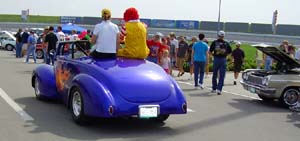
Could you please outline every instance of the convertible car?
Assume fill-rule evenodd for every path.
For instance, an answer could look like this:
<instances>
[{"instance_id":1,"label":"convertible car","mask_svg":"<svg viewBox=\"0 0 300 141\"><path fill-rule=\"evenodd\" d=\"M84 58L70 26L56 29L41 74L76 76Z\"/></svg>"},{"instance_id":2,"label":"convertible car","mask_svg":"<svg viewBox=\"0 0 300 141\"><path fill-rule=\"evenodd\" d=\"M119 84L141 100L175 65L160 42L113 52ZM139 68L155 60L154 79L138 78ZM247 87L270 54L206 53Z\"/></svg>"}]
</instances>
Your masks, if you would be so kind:
<instances>
[{"instance_id":1,"label":"convertible car","mask_svg":"<svg viewBox=\"0 0 300 141\"><path fill-rule=\"evenodd\" d=\"M57 48L56 55L56 61L54 66L46 65L40 65L32 71L32 86L34 89L36 98L40 100L47 99L62 100L70 110L73 118L76 123L80 124L85 122L87 117L115 118L116 117L133 117L144 118L158 122L162 122L166 120L170 114L186 114L187 110L187 103L182 91L174 79L164 72L162 68L157 65L145 60L128 59L124 58L108 59L96 59L88 56L86 52L87 41L68 41L64 42L60 42Z\"/></svg>"},{"instance_id":2,"label":"convertible car","mask_svg":"<svg viewBox=\"0 0 300 141\"><path fill-rule=\"evenodd\" d=\"M240 82L243 86L244 89L256 94L264 101L271 101L277 99L285 106L292 106L297 104L299 99L300 93L300 64L296 60L292 58L287 54L276 47L264 44L257 44L259 45L254 45L254 47L273 58L277 63L277 69L269 71L265 70L255 69L251 69L245 70L242 74L242 79Z\"/></svg>"}]
</instances>

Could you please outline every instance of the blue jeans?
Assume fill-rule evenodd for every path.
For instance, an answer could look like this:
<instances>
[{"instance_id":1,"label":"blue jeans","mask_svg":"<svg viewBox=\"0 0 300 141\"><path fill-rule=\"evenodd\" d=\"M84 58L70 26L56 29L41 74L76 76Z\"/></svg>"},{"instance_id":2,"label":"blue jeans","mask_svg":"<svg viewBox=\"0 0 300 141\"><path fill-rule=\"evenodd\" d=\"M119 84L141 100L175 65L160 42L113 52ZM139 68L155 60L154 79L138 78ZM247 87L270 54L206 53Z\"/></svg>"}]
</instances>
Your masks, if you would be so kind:
<instances>
[{"instance_id":1,"label":"blue jeans","mask_svg":"<svg viewBox=\"0 0 300 141\"><path fill-rule=\"evenodd\" d=\"M24 44L20 43L16 43L16 58L20 58L23 56L21 55L22 49L22 45Z\"/></svg>"},{"instance_id":2,"label":"blue jeans","mask_svg":"<svg viewBox=\"0 0 300 141\"><path fill-rule=\"evenodd\" d=\"M272 68L271 69L272 65L272 60L270 59L266 59L265 64L265 65L264 69L267 70L271 70Z\"/></svg>"},{"instance_id":3,"label":"blue jeans","mask_svg":"<svg viewBox=\"0 0 300 141\"><path fill-rule=\"evenodd\" d=\"M217 90L215 89L222 91L222 88L224 84L224 82L226 71L226 66L227 64L226 57L214 57L213 68L212 85L213 85L212 88L213 90ZM218 84L217 82L218 74L220 75L219 77Z\"/></svg>"},{"instance_id":4,"label":"blue jeans","mask_svg":"<svg viewBox=\"0 0 300 141\"><path fill-rule=\"evenodd\" d=\"M46 48L43 48L43 57L45 64L47 61L47 53Z\"/></svg>"},{"instance_id":5,"label":"blue jeans","mask_svg":"<svg viewBox=\"0 0 300 141\"><path fill-rule=\"evenodd\" d=\"M54 65L55 57L55 52L48 51L47 54L47 59L46 64L50 65L50 61L52 64L53 65Z\"/></svg>"},{"instance_id":6,"label":"blue jeans","mask_svg":"<svg viewBox=\"0 0 300 141\"><path fill-rule=\"evenodd\" d=\"M195 61L194 64L194 80L195 86L198 86L198 76L200 71L200 75L199 84L203 84L203 81L205 69L205 64L206 64L205 62L201 62Z\"/></svg>"},{"instance_id":7,"label":"blue jeans","mask_svg":"<svg viewBox=\"0 0 300 141\"><path fill-rule=\"evenodd\" d=\"M32 54L35 64L36 62L36 55L35 50L36 52L36 46L34 45L35 46L29 45L31 46L28 46L26 60L27 64L29 60L29 56Z\"/></svg>"}]
</instances>

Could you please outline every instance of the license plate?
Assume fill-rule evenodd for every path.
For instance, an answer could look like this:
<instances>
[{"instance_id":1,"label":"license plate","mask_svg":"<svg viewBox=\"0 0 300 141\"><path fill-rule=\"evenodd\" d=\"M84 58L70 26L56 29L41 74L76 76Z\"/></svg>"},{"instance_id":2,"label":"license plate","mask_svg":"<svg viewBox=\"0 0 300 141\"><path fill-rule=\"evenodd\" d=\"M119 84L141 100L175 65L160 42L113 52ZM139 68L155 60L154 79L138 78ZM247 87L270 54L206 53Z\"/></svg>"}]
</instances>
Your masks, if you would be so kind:
<instances>
[{"instance_id":1,"label":"license plate","mask_svg":"<svg viewBox=\"0 0 300 141\"><path fill-rule=\"evenodd\" d=\"M159 113L159 106L157 105L140 105L139 108L139 117L142 118L150 118L157 117Z\"/></svg>"},{"instance_id":2,"label":"license plate","mask_svg":"<svg viewBox=\"0 0 300 141\"><path fill-rule=\"evenodd\" d=\"M250 87L250 91L251 93L255 93L256 91L256 89L252 87Z\"/></svg>"}]
</instances>

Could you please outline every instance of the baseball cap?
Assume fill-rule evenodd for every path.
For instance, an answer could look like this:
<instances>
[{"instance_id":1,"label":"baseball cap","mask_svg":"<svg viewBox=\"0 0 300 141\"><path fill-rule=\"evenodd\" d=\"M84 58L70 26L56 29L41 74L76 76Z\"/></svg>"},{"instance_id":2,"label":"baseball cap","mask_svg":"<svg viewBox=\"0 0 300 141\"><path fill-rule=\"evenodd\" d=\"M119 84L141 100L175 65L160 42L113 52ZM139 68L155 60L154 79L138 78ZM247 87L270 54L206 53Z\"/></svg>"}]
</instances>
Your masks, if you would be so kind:
<instances>
[{"instance_id":1,"label":"baseball cap","mask_svg":"<svg viewBox=\"0 0 300 141\"><path fill-rule=\"evenodd\" d=\"M219 31L218 34L219 37L224 37L225 36L225 32L223 31Z\"/></svg>"},{"instance_id":2,"label":"baseball cap","mask_svg":"<svg viewBox=\"0 0 300 141\"><path fill-rule=\"evenodd\" d=\"M104 8L101 13L102 13L102 18L106 13L106 15L111 16L111 11L109 9L105 8Z\"/></svg>"},{"instance_id":3,"label":"baseball cap","mask_svg":"<svg viewBox=\"0 0 300 141\"><path fill-rule=\"evenodd\" d=\"M239 42L234 43L237 45L241 45L241 42L237 41Z\"/></svg>"}]
</instances>

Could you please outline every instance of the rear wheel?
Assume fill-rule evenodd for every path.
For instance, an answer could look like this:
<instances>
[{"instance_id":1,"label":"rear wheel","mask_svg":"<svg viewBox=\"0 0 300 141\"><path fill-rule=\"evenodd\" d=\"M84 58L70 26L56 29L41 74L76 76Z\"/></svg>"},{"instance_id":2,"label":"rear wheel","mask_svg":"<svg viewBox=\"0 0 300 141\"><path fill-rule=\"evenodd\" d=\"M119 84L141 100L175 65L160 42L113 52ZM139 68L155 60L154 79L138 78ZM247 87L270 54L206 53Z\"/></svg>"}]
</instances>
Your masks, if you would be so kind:
<instances>
[{"instance_id":1,"label":"rear wheel","mask_svg":"<svg viewBox=\"0 0 300 141\"><path fill-rule=\"evenodd\" d=\"M296 105L298 102L298 101L300 94L299 88L289 88L285 90L282 95L280 99L281 103L285 106L287 107Z\"/></svg>"},{"instance_id":2,"label":"rear wheel","mask_svg":"<svg viewBox=\"0 0 300 141\"><path fill-rule=\"evenodd\" d=\"M75 87L71 92L71 108L70 108L73 120L78 124L81 125L85 123L86 123L84 112L83 98L80 90L78 87Z\"/></svg>"},{"instance_id":3,"label":"rear wheel","mask_svg":"<svg viewBox=\"0 0 300 141\"><path fill-rule=\"evenodd\" d=\"M42 59L44 54L43 55L43 51L41 50L36 50L36 56L38 59Z\"/></svg>"},{"instance_id":4,"label":"rear wheel","mask_svg":"<svg viewBox=\"0 0 300 141\"><path fill-rule=\"evenodd\" d=\"M43 100L43 98L41 94L40 88L40 84L38 79L39 78L35 76L34 79L34 87L35 95L36 99L41 100Z\"/></svg>"}]
</instances>

